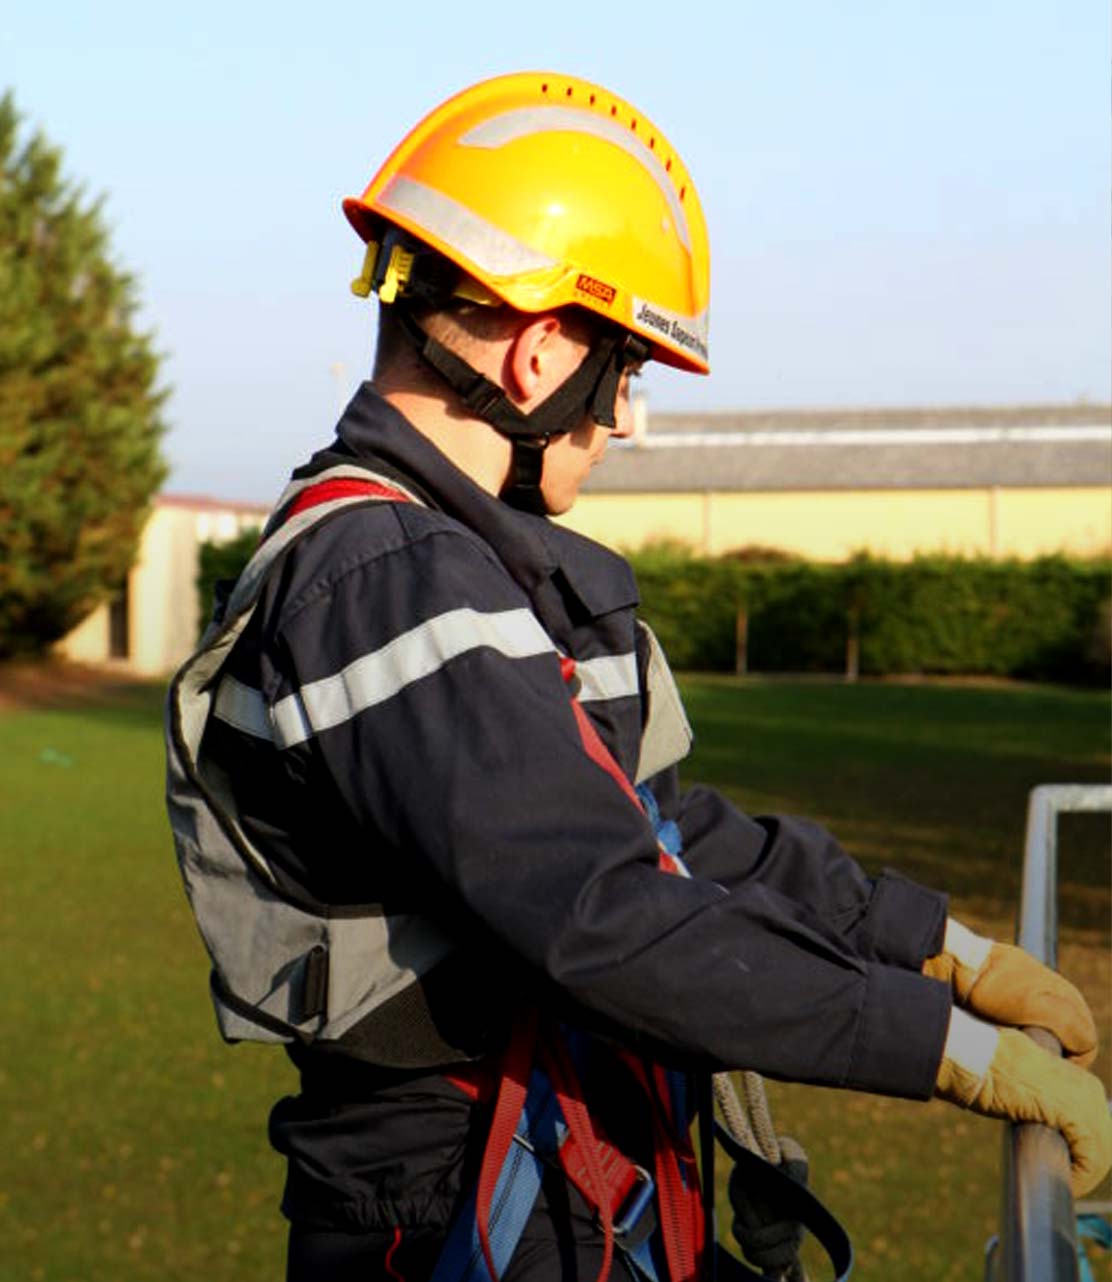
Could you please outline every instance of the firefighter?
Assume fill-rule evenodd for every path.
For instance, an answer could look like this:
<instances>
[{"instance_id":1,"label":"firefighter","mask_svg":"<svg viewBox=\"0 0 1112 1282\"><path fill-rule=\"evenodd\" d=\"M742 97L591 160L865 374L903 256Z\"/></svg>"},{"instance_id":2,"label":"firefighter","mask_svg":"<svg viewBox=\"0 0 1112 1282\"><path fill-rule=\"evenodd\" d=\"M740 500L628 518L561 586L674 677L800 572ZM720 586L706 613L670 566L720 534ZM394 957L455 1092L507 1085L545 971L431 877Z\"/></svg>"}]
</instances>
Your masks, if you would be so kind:
<instances>
[{"instance_id":1,"label":"firefighter","mask_svg":"<svg viewBox=\"0 0 1112 1282\"><path fill-rule=\"evenodd\" d=\"M1067 1135L1076 1192L1092 1187L1112 1162L1112 1135L1099 1081L1084 1071L1097 1042L1087 1006L1068 982L948 919L945 895L890 872L871 879L815 824L787 817L747 817L711 789L677 786L690 731L660 647L635 616L636 583L622 558L546 519L569 509L609 442L630 434L630 381L649 359L702 375L708 371L708 235L693 182L668 140L646 116L606 89L567 75L505 75L464 90L418 123L344 212L367 248L356 291L381 303L375 368L342 415L335 438L292 476L255 559L170 691L170 810L183 869L213 964L213 994L224 1035L286 1042L301 1088L273 1108L270 1141L288 1161L289 1280L654 1277L689 1282L711 1254L697 1200L685 1083L708 1071L743 1067L786 1079L921 1099L935 1095L993 1117L1043 1119ZM1016 1030L1031 1023L1053 1030L1068 1054L1057 1061Z\"/></svg>"}]
</instances>

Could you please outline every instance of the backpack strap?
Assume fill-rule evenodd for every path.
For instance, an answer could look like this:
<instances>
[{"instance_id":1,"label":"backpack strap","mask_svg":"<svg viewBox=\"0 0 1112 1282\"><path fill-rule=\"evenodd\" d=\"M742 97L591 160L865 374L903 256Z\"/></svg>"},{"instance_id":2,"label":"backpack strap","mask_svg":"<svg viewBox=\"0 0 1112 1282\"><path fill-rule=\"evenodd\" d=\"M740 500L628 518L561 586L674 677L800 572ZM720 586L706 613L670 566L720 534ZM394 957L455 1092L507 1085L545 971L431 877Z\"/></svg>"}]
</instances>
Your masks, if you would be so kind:
<instances>
[{"instance_id":1,"label":"backpack strap","mask_svg":"<svg viewBox=\"0 0 1112 1282\"><path fill-rule=\"evenodd\" d=\"M284 553L307 531L342 508L369 501L421 502L416 496L393 481L357 466L340 465L306 480L292 482L283 493L251 559L241 573L223 607L208 626L195 653L177 670L168 695L169 735L183 772L220 817L241 855L272 889L277 882L266 860L240 830L222 799L215 796L202 776L198 762L201 741L211 708L228 683L217 682L221 669L252 616L271 573Z\"/></svg>"}]
</instances>

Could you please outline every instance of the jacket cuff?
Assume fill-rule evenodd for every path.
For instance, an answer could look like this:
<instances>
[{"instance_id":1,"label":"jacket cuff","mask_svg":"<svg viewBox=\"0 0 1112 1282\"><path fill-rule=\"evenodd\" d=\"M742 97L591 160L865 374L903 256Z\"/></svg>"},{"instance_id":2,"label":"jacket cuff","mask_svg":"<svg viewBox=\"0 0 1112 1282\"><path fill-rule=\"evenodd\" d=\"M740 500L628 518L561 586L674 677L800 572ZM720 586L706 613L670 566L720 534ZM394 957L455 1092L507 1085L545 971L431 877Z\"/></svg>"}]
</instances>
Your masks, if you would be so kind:
<instances>
[{"instance_id":1,"label":"jacket cuff","mask_svg":"<svg viewBox=\"0 0 1112 1282\"><path fill-rule=\"evenodd\" d=\"M891 870L885 870L876 882L864 920L865 931L877 958L885 963L919 971L925 959L938 953L942 949L947 915L948 896L944 893L927 888Z\"/></svg>"},{"instance_id":2,"label":"jacket cuff","mask_svg":"<svg viewBox=\"0 0 1112 1282\"><path fill-rule=\"evenodd\" d=\"M950 1020L951 1002L949 987L902 968L870 964L867 968L865 996L853 1050L844 1086L878 1094L926 1100L933 1094Z\"/></svg>"}]
</instances>

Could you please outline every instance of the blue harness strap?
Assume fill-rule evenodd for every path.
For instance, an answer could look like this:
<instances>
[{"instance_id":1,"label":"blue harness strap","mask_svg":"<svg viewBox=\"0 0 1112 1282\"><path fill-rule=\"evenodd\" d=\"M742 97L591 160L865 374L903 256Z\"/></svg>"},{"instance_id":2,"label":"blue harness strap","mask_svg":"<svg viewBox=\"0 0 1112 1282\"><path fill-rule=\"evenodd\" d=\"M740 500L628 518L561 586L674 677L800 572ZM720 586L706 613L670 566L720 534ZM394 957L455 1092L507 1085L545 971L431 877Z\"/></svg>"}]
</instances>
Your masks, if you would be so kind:
<instances>
[{"instance_id":1,"label":"blue harness strap","mask_svg":"<svg viewBox=\"0 0 1112 1282\"><path fill-rule=\"evenodd\" d=\"M490 1244L496 1270L501 1275L507 1267L538 1196L544 1167L557 1153L562 1131L559 1106L546 1074L534 1068L518 1126L496 1183L489 1226ZM476 1207L476 1195L473 1191L453 1224L430 1282L492 1282L479 1237Z\"/></svg>"},{"instance_id":2,"label":"blue harness strap","mask_svg":"<svg viewBox=\"0 0 1112 1282\"><path fill-rule=\"evenodd\" d=\"M489 1224L491 1254L499 1278L508 1266L538 1197L545 1167L554 1163L566 1131L557 1097L545 1072L534 1067L518 1126L496 1182ZM487 1266L478 1231L476 1193L472 1192L455 1220L429 1282L495 1282ZM651 1215L654 1191L653 1180L646 1175L615 1224L615 1245L643 1282L659 1282L648 1236L638 1232L646 1215Z\"/></svg>"},{"instance_id":3,"label":"blue harness strap","mask_svg":"<svg viewBox=\"0 0 1112 1282\"><path fill-rule=\"evenodd\" d=\"M655 795L646 783L638 784L635 791L647 816L653 825L658 842L668 854L678 859L682 854L682 837L679 827L674 821L663 819Z\"/></svg>"}]
</instances>

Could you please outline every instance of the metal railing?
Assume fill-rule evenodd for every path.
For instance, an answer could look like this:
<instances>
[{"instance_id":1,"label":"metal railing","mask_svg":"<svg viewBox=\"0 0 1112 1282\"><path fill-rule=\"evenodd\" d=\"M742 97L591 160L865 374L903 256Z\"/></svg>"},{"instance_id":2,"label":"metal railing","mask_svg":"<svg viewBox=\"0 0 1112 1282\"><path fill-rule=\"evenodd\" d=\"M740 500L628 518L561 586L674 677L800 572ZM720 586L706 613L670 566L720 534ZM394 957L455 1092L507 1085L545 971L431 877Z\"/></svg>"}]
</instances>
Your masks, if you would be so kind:
<instances>
[{"instance_id":1,"label":"metal railing","mask_svg":"<svg viewBox=\"0 0 1112 1282\"><path fill-rule=\"evenodd\" d=\"M1069 1184L1069 1158L1066 1143L1058 1132L1041 1124L1011 1124L1005 1137L1003 1208L999 1242L991 1244L985 1270L988 1282L1079 1282L1079 1268L1074 1203ZM1049 967L1056 968L1058 927L1057 877L1058 815L1064 812L1095 812L1112 810L1112 785L1043 785L1032 790L1029 801L1017 943ZM1049 1051L1062 1053L1057 1040L1044 1030L1026 1030Z\"/></svg>"}]
</instances>

